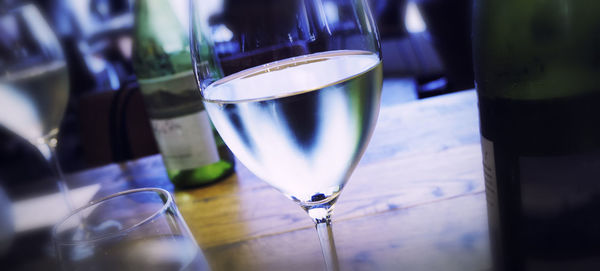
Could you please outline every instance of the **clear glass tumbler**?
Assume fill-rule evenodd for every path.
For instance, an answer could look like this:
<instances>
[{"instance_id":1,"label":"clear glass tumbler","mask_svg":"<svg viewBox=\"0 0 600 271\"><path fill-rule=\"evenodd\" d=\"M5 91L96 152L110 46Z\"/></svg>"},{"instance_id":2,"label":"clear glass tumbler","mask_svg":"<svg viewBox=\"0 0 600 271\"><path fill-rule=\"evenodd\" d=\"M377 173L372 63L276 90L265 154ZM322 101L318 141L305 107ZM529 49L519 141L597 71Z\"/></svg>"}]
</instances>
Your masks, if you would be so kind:
<instances>
[{"instance_id":1,"label":"clear glass tumbler","mask_svg":"<svg viewBox=\"0 0 600 271\"><path fill-rule=\"evenodd\" d=\"M145 188L125 191L105 197L76 210L64 220L55 226L53 236L59 259L64 270L209 270L209 266L177 208L170 193L162 189L154 188Z\"/></svg>"}]
</instances>

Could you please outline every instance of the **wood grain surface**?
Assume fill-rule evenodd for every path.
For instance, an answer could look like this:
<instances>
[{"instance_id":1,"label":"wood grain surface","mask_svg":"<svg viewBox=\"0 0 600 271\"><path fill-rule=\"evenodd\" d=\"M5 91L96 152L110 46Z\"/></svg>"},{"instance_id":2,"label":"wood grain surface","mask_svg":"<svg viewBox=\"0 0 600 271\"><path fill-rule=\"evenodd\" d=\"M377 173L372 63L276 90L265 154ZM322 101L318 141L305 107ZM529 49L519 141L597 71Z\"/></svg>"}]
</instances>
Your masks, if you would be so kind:
<instances>
[{"instance_id":1,"label":"wood grain surface","mask_svg":"<svg viewBox=\"0 0 600 271\"><path fill-rule=\"evenodd\" d=\"M376 129L367 151L342 193L334 211L333 228L342 270L488 270L491 266L488 240L486 210L479 137L476 93L470 90L453 94L402 104L382 107ZM178 207L214 270L323 270L324 266L317 235L311 220L303 210L285 196L257 178L238 162L236 174L217 184L192 190L174 191ZM99 196L132 187L159 186L171 189L159 155L88 171L70 177L74 179L100 181L104 184Z\"/></svg>"},{"instance_id":2,"label":"wood grain surface","mask_svg":"<svg viewBox=\"0 0 600 271\"><path fill-rule=\"evenodd\" d=\"M365 155L341 195L334 213L334 233L342 270L484 270L490 267L484 189L482 177L476 98L473 90L460 93L401 105L382 108L375 133ZM294 203L261 181L241 165L236 175L217 185L195 190L176 192L176 200L182 213L215 270L322 270L324 266L315 229L309 217Z\"/></svg>"}]
</instances>

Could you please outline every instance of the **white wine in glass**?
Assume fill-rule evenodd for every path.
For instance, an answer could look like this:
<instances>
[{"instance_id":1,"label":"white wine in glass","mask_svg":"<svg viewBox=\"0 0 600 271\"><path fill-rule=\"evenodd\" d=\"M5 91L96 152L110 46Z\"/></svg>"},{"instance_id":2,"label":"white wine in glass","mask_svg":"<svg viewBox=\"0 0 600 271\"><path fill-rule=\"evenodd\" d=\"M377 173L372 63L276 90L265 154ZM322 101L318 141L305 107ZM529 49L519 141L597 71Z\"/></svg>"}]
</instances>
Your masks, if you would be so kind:
<instances>
[{"instance_id":1,"label":"white wine in glass","mask_svg":"<svg viewBox=\"0 0 600 271\"><path fill-rule=\"evenodd\" d=\"M56 61L46 64L30 68L3 76L0 80L0 123L13 132L26 139L33 140L56 134L65 109L68 101L68 75L64 61Z\"/></svg>"},{"instance_id":2,"label":"white wine in glass","mask_svg":"<svg viewBox=\"0 0 600 271\"><path fill-rule=\"evenodd\" d=\"M375 54L363 51L332 51L297 57L259 66L221 79L205 89L206 107L217 129L238 158L255 174L302 205L310 206L331 201L335 199L348 178L349 172L355 167L363 152L374 125L379 107L382 71L379 57Z\"/></svg>"},{"instance_id":3,"label":"white wine in glass","mask_svg":"<svg viewBox=\"0 0 600 271\"><path fill-rule=\"evenodd\" d=\"M315 222L327 270L338 270L339 266L331 229L331 212L340 193L365 150L375 126L379 110L382 82L382 68L379 35L365 0L222 0L212 1L192 0L191 13L191 48L195 71L206 109L217 130L232 151L248 169L301 206Z\"/></svg>"}]
</instances>

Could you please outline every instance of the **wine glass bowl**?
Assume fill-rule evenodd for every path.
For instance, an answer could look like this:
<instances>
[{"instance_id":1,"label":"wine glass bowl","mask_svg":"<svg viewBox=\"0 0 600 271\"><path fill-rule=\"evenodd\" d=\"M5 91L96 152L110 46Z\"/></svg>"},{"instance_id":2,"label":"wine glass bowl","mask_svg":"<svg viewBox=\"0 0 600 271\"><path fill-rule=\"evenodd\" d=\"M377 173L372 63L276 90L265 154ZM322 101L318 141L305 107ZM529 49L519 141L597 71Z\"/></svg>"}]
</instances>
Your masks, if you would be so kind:
<instances>
[{"instance_id":1,"label":"wine glass bowl","mask_svg":"<svg viewBox=\"0 0 600 271\"><path fill-rule=\"evenodd\" d=\"M311 216L317 227L327 268L333 270L339 268L331 231L331 210L339 195L365 150L374 129L379 110L382 82L381 52L378 34L366 0L221 0L211 1L191 0L191 50L197 82L203 98L205 107L218 132L235 155L249 170L299 204Z\"/></svg>"},{"instance_id":2,"label":"wine glass bowl","mask_svg":"<svg viewBox=\"0 0 600 271\"><path fill-rule=\"evenodd\" d=\"M0 20L0 27L3 34L0 38L0 100L0 124L37 145L40 138L55 138L68 101L69 79L65 61L60 45L36 7L32 5L25 5L2 13Z\"/></svg>"},{"instance_id":3,"label":"wine glass bowl","mask_svg":"<svg viewBox=\"0 0 600 271\"><path fill-rule=\"evenodd\" d=\"M361 156L374 126L378 110L381 86L381 65L377 56L361 51L340 50L297 57L256 67L228 77L222 81L218 81L205 89L206 108L217 128L237 156L250 170L282 192L305 207L335 200ZM235 89L244 89L241 94ZM349 74L357 76L348 78Z\"/></svg>"}]
</instances>

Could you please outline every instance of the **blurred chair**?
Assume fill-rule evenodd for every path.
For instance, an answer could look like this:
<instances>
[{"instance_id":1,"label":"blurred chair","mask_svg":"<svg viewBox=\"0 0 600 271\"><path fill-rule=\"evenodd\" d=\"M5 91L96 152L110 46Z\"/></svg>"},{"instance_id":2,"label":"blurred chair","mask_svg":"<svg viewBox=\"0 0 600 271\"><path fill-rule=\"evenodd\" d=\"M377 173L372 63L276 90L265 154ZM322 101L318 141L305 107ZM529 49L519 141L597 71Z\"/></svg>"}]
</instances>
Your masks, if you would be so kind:
<instances>
[{"instance_id":1,"label":"blurred chair","mask_svg":"<svg viewBox=\"0 0 600 271\"><path fill-rule=\"evenodd\" d=\"M419 8L422 13L433 44L441 59L444 69L443 75L445 78L446 84L440 84L439 88L434 87L427 90L421 88L420 97L426 97L461 90L469 89L474 87L472 52L471 45L471 7L472 1L468 0L415 0ZM428 82L422 81L421 86Z\"/></svg>"},{"instance_id":2,"label":"blurred chair","mask_svg":"<svg viewBox=\"0 0 600 271\"><path fill-rule=\"evenodd\" d=\"M439 78L443 73L443 68L437 52L433 47L429 38L429 34L418 10L412 0L371 0L372 9L382 38L383 66L384 73L386 77L405 78L413 78L417 81L427 81L431 78Z\"/></svg>"},{"instance_id":3,"label":"blurred chair","mask_svg":"<svg viewBox=\"0 0 600 271\"><path fill-rule=\"evenodd\" d=\"M118 91L112 91L91 93L82 97L80 101L80 108L79 117L81 140L83 148L84 157L88 166L98 166L116 162L121 162L158 153L158 150L143 102L141 93L136 82L126 84Z\"/></svg>"},{"instance_id":4,"label":"blurred chair","mask_svg":"<svg viewBox=\"0 0 600 271\"><path fill-rule=\"evenodd\" d=\"M410 33L406 30L405 20L407 5L407 0L370 0L371 7L382 39L393 38L400 38L407 37Z\"/></svg>"},{"instance_id":5,"label":"blurred chair","mask_svg":"<svg viewBox=\"0 0 600 271\"><path fill-rule=\"evenodd\" d=\"M68 62L71 90L69 105L62 124L58 154L64 166L65 172L71 172L116 161L93 156L90 151L94 146L86 146L92 142L83 142L84 138L90 138L80 133L88 130L87 118L81 119L90 108L102 107L102 103L109 104L100 97L121 96L121 90L127 89L126 83L130 81L133 75L130 59L131 32L133 27L133 0L32 0L43 6L46 13L51 20L62 41ZM110 107L105 108L98 108L96 119L109 114ZM128 157L127 153L122 155L117 152L115 158ZM112 152L108 152L105 156L113 158ZM98 128L98 133L105 133ZM106 129L109 124L103 124Z\"/></svg>"},{"instance_id":6,"label":"blurred chair","mask_svg":"<svg viewBox=\"0 0 600 271\"><path fill-rule=\"evenodd\" d=\"M384 72L387 76L396 77L414 77L417 85L417 98L424 98L460 90L468 89L473 87L473 77L470 38L470 0L371 0L371 5L375 15L382 38L384 65Z\"/></svg>"}]
</instances>

